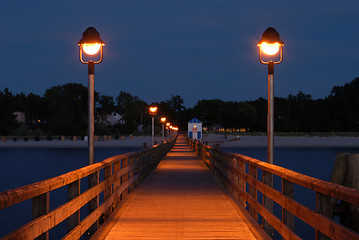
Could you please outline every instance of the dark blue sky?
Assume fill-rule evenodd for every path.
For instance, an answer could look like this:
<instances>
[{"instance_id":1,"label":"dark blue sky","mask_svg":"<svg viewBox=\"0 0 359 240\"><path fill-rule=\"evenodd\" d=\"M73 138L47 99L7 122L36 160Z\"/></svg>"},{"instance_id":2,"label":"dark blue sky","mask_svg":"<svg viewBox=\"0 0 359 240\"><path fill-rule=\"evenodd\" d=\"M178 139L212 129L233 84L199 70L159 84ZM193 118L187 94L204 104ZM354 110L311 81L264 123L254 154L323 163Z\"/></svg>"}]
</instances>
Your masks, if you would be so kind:
<instances>
[{"instance_id":1,"label":"dark blue sky","mask_svg":"<svg viewBox=\"0 0 359 240\"><path fill-rule=\"evenodd\" d=\"M87 85L87 67L79 62L77 43L86 27L93 26L98 30L106 44L104 51L104 61L95 67L95 90L106 95L117 96L121 90L138 96L149 103L169 99L171 93L182 96L187 107L192 107L201 99L218 99L241 101L267 97L267 67L258 62L258 50L256 45L265 29L271 26L276 28L285 43L283 62L275 67L275 96L286 97L290 94L297 94L299 90L316 98L322 98L328 95L333 86L347 83L359 76L359 0L282 1L198 0L122 0L100 1L20 0L16 1L2 0L0 4L1 45L0 52L0 89L7 87L14 93L20 92L42 94L47 89L53 86L73 82Z\"/></svg>"}]
</instances>

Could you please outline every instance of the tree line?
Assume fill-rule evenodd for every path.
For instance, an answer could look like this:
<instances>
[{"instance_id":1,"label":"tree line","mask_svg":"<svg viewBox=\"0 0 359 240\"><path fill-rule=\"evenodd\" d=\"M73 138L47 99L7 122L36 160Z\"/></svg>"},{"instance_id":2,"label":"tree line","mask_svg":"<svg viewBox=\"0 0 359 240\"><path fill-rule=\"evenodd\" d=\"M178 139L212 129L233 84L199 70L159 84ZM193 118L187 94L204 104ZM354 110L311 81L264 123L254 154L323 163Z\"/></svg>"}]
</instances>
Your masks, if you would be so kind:
<instances>
[{"instance_id":1,"label":"tree line","mask_svg":"<svg viewBox=\"0 0 359 240\"><path fill-rule=\"evenodd\" d=\"M7 88L0 92L0 135L16 135L23 136L30 135L35 136L54 135L83 136L87 135L88 111L88 88L80 84L71 83L52 87L46 90L42 96L31 93L27 94L22 93L18 94L14 94ZM143 126L142 131L146 133L151 131L151 118L148 113L149 104L142 100L138 97L126 92L121 91L116 98L95 92L94 96L95 100L95 134L102 135L112 135L129 134L138 131L138 126ZM183 104L183 99L177 95L171 95L170 99L156 104L160 106L159 115L165 115L169 120L173 119L173 123L178 116L176 108L184 109ZM112 125L107 120L107 116L113 113L117 113L121 116L121 120ZM14 112L21 112L25 113L25 123L21 123L17 121ZM155 120L159 123L159 118Z\"/></svg>"},{"instance_id":2,"label":"tree line","mask_svg":"<svg viewBox=\"0 0 359 240\"><path fill-rule=\"evenodd\" d=\"M82 136L87 134L87 87L80 84L70 83L52 87L46 90L42 96L31 93L12 94L9 89L0 90L0 135L73 135ZM274 102L275 116L275 131L280 132L355 132L359 130L359 77L342 86L334 86L328 96L322 99L314 99L309 95L299 91L298 95L290 95L286 98L275 97ZM267 100L261 97L255 100L239 102L233 101L224 101L219 99L201 100L192 108L185 108L183 98L178 95L171 94L171 99L155 103L158 107L158 117L155 124L159 127L159 116L166 116L168 121L186 131L188 121L195 117L202 121L208 129L224 128L229 129L244 129L251 132L266 132ZM117 135L134 133L139 130L138 126L142 126L143 133L149 133L151 129L151 117L148 113L149 104L137 97L122 90L116 98L95 92L95 134ZM107 115L117 113L122 116L122 121L112 125L107 122ZM19 123L13 113L17 111L25 112L25 123Z\"/></svg>"}]
</instances>

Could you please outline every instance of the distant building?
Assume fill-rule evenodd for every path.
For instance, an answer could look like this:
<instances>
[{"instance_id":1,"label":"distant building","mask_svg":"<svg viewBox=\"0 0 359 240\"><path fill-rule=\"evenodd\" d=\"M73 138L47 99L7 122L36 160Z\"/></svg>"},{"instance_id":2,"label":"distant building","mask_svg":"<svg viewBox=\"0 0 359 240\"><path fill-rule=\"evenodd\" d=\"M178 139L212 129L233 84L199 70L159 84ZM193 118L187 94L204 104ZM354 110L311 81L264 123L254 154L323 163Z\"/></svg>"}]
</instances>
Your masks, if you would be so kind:
<instances>
[{"instance_id":1,"label":"distant building","mask_svg":"<svg viewBox=\"0 0 359 240\"><path fill-rule=\"evenodd\" d=\"M113 126L113 125L120 124L125 124L125 121L124 121L122 116L120 114L113 112L112 114L108 115L107 114L107 118L106 120L109 124Z\"/></svg>"},{"instance_id":2,"label":"distant building","mask_svg":"<svg viewBox=\"0 0 359 240\"><path fill-rule=\"evenodd\" d=\"M192 120L188 122L188 138L194 140L201 140L202 138L202 122L197 119L198 118L193 118Z\"/></svg>"},{"instance_id":3,"label":"distant building","mask_svg":"<svg viewBox=\"0 0 359 240\"><path fill-rule=\"evenodd\" d=\"M18 112L13 112L13 116L14 115L16 116L16 120L20 123L25 123L25 112L17 111Z\"/></svg>"}]
</instances>

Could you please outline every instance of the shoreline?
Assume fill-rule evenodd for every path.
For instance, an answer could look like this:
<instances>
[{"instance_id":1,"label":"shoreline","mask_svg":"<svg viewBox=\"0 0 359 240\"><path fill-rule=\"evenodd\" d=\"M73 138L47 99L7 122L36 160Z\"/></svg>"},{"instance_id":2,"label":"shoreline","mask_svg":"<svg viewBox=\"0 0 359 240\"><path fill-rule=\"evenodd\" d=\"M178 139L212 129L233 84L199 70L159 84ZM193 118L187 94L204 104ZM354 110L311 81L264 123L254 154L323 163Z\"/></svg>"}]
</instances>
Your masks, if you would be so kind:
<instances>
[{"instance_id":1,"label":"shoreline","mask_svg":"<svg viewBox=\"0 0 359 240\"><path fill-rule=\"evenodd\" d=\"M299 137L295 136L274 136L274 147L277 148L359 148L359 137L331 137L303 136ZM233 135L227 136L227 139L225 139L224 135L212 134L205 134L202 142L208 142L212 146L219 144L219 148L258 148L267 147L267 136L251 136L239 135L235 136Z\"/></svg>"},{"instance_id":2,"label":"shoreline","mask_svg":"<svg viewBox=\"0 0 359 240\"><path fill-rule=\"evenodd\" d=\"M359 152L359 137L329 137L307 136L274 136L274 147L277 148L358 148ZM260 148L267 147L267 136L229 135L225 136L221 134L204 134L203 137L202 142L212 146L217 146L221 148ZM5 142L0 142L0 149L15 148L88 148L88 142L83 140L75 140L75 141L67 139L63 141L59 140L54 140L50 141L43 139L36 141L32 139L27 141L19 139L15 142L8 138ZM134 136L121 139L95 141L95 148L142 148L151 146L151 136ZM158 144L166 140L156 135L155 140Z\"/></svg>"},{"instance_id":3,"label":"shoreline","mask_svg":"<svg viewBox=\"0 0 359 240\"><path fill-rule=\"evenodd\" d=\"M0 149L15 148L88 148L88 141L82 140L75 140L75 141L67 139L63 141L59 140L51 140L53 141L44 140L36 141L32 139L27 141L20 139L14 142L10 139L0 143ZM94 141L94 148L142 148L151 146L151 136L135 136L131 138L127 137L123 139L108 140ZM160 144L163 139L159 137L155 137L155 141Z\"/></svg>"}]
</instances>

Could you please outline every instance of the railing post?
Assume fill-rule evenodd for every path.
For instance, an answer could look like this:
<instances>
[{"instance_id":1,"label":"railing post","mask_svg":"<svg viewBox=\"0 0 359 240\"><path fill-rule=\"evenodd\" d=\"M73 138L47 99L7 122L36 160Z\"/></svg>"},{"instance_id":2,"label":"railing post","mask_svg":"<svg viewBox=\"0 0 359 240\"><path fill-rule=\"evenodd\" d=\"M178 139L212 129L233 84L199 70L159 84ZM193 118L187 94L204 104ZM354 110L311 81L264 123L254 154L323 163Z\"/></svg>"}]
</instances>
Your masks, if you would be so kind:
<instances>
[{"instance_id":1,"label":"railing post","mask_svg":"<svg viewBox=\"0 0 359 240\"><path fill-rule=\"evenodd\" d=\"M104 182L107 179L112 176L112 164L104 168ZM110 198L113 192L112 184L104 190L104 202L109 198ZM113 210L112 207L114 206L110 206L105 213L104 218L104 220L106 220Z\"/></svg>"},{"instance_id":2,"label":"railing post","mask_svg":"<svg viewBox=\"0 0 359 240\"><path fill-rule=\"evenodd\" d=\"M263 206L266 208L273 214L273 200L266 196L265 193L262 193L263 201ZM263 170L263 183L273 188L273 174ZM264 219L263 220L263 228L266 233L272 238L273 238L274 234L274 230L272 226Z\"/></svg>"},{"instance_id":3,"label":"railing post","mask_svg":"<svg viewBox=\"0 0 359 240\"><path fill-rule=\"evenodd\" d=\"M113 187L114 188L113 191L115 192L120 188L121 184L121 176L118 176L114 182ZM121 160L117 161L113 164L114 171L114 174L117 174L121 169ZM113 208L115 209L119 203L121 199L120 195L119 198L114 199L114 201ZM117 194L116 195L117 197Z\"/></svg>"},{"instance_id":4,"label":"railing post","mask_svg":"<svg viewBox=\"0 0 359 240\"><path fill-rule=\"evenodd\" d=\"M122 159L121 162L121 169L127 167L128 165L128 158L124 158L126 159ZM128 180L128 173L122 176L121 177L121 185ZM123 191L123 193L121 195L121 200L127 196L128 194L128 188L131 186L128 186L127 191ZM154 148L151 148L151 152L152 150Z\"/></svg>"},{"instance_id":5,"label":"railing post","mask_svg":"<svg viewBox=\"0 0 359 240\"><path fill-rule=\"evenodd\" d=\"M255 187L250 184L249 185L248 190L249 194L253 197L256 202L257 200L257 191ZM251 165L249 165L249 175L257 179L257 168ZM257 217L257 212L255 208L249 204L249 212L254 219L257 220L258 216Z\"/></svg>"},{"instance_id":6,"label":"railing post","mask_svg":"<svg viewBox=\"0 0 359 240\"><path fill-rule=\"evenodd\" d=\"M245 192L245 181L239 176L237 176L237 182L239 189L243 192L238 192L238 199L240 203L241 203L243 207L245 204L244 196L243 196ZM245 163L243 162L239 159L237 159L237 168L239 172L245 173Z\"/></svg>"},{"instance_id":7,"label":"railing post","mask_svg":"<svg viewBox=\"0 0 359 240\"><path fill-rule=\"evenodd\" d=\"M98 171L88 176L88 189L89 189L95 186L99 183L99 173ZM88 202L88 214L89 214L98 208L99 204L99 196L95 196L93 199ZM91 236L95 233L99 226L99 220L97 219L95 223L89 228L87 234L89 235L87 236Z\"/></svg>"},{"instance_id":8,"label":"railing post","mask_svg":"<svg viewBox=\"0 0 359 240\"><path fill-rule=\"evenodd\" d=\"M73 182L68 185L68 201L69 201L80 195L80 180L78 180ZM68 233L80 223L80 211L78 210L72 215L68 218Z\"/></svg>"},{"instance_id":9,"label":"railing post","mask_svg":"<svg viewBox=\"0 0 359 240\"><path fill-rule=\"evenodd\" d=\"M33 198L32 201L32 218L35 219L49 212L49 192L47 192L43 194ZM47 231L35 239L38 240L48 240L49 238L49 232Z\"/></svg>"},{"instance_id":10,"label":"railing post","mask_svg":"<svg viewBox=\"0 0 359 240\"><path fill-rule=\"evenodd\" d=\"M331 197L324 195L320 193L316 192L316 212L321 214L331 219L332 219L333 215L331 201ZM329 240L332 238L330 238L324 234L317 230L316 229L316 234L315 239L318 240Z\"/></svg>"},{"instance_id":11,"label":"railing post","mask_svg":"<svg viewBox=\"0 0 359 240\"><path fill-rule=\"evenodd\" d=\"M295 216L288 211L286 209L282 208L282 222L287 225L290 229L294 231L295 227ZM284 179L282 179L282 194L292 199L294 199L294 183L288 181Z\"/></svg>"}]
</instances>

